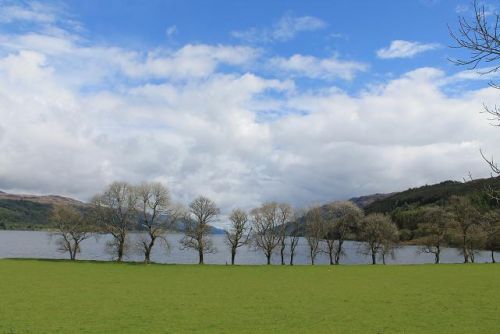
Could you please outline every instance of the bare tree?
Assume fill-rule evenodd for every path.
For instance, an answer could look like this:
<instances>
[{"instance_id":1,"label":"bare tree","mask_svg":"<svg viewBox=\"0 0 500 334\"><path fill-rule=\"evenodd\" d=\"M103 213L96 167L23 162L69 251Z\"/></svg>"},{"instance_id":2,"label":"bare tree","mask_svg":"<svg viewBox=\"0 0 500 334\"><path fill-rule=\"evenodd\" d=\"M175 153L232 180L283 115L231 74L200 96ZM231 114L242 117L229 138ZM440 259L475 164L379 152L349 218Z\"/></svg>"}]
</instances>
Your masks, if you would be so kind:
<instances>
[{"instance_id":1,"label":"bare tree","mask_svg":"<svg viewBox=\"0 0 500 334\"><path fill-rule=\"evenodd\" d=\"M386 257L391 255L391 259L395 257L395 250L399 241L399 232L396 225L392 222L389 224L384 224L381 226L382 232L382 247L380 253L381 258L384 265L386 264Z\"/></svg>"},{"instance_id":2,"label":"bare tree","mask_svg":"<svg viewBox=\"0 0 500 334\"><path fill-rule=\"evenodd\" d=\"M248 244L251 230L249 226L249 221L247 213L241 209L235 209L230 213L229 219L231 223L230 230L226 230L225 233L227 241L231 249L231 264L234 266L237 249L240 247Z\"/></svg>"},{"instance_id":3,"label":"bare tree","mask_svg":"<svg viewBox=\"0 0 500 334\"><path fill-rule=\"evenodd\" d=\"M473 205L469 198L457 196L453 196L449 199L451 212L453 214L452 231L461 244L461 249L460 251L464 257L464 263L468 263L474 255L470 252L475 243L473 227L477 225L479 222L480 215L478 210Z\"/></svg>"},{"instance_id":4,"label":"bare tree","mask_svg":"<svg viewBox=\"0 0 500 334\"><path fill-rule=\"evenodd\" d=\"M111 235L113 239L108 243L108 247L115 256L118 262L122 262L127 246L127 241L128 231L132 229L137 222L137 193L134 187L124 182L114 182L101 194L96 195L92 200L95 217L102 231Z\"/></svg>"},{"instance_id":5,"label":"bare tree","mask_svg":"<svg viewBox=\"0 0 500 334\"><path fill-rule=\"evenodd\" d=\"M328 248L329 254L333 255L335 265L340 263L340 259L344 254L343 246L344 242L349 235L356 231L358 225L364 215L363 210L353 203L349 201L338 201L330 204L326 206L326 212L328 224L327 225L326 236L332 246Z\"/></svg>"},{"instance_id":6,"label":"bare tree","mask_svg":"<svg viewBox=\"0 0 500 334\"><path fill-rule=\"evenodd\" d=\"M450 35L456 44L451 47L462 49L469 51L469 57L460 59L449 59L455 64L461 66L465 66L472 70L478 69L479 65L486 65L486 68L478 70L479 74L484 75L498 72L500 68L500 38L499 15L495 8L493 11L486 11L484 5L480 5L477 0L473 2L474 14L473 18L468 18L464 16L459 17L458 22L458 28L455 33L450 28ZM496 104L494 107L483 104L484 112L488 114L493 126L500 126L500 109ZM481 155L488 164L493 172L498 175L500 174L500 168L494 160L486 157L481 150ZM497 190L489 189L493 191L487 192L500 203ZM489 85L494 88L499 89L500 85L490 80Z\"/></svg>"},{"instance_id":7,"label":"bare tree","mask_svg":"<svg viewBox=\"0 0 500 334\"><path fill-rule=\"evenodd\" d=\"M487 213L482 221L482 227L484 231L485 235L485 248L491 252L491 259L492 263L496 263L495 256L494 257L495 252L500 250L500 211L492 211Z\"/></svg>"},{"instance_id":8,"label":"bare tree","mask_svg":"<svg viewBox=\"0 0 500 334\"><path fill-rule=\"evenodd\" d=\"M283 235L282 227L288 221L292 214L290 206L283 204L279 204L275 202L269 202L263 204L261 207L253 209L250 214L253 222L253 242L255 247L263 251L269 266L271 262L271 257L274 250L282 241Z\"/></svg>"},{"instance_id":9,"label":"bare tree","mask_svg":"<svg viewBox=\"0 0 500 334\"><path fill-rule=\"evenodd\" d=\"M376 264L377 255L381 254L383 262L385 262L385 255L398 237L398 231L396 226L386 214L374 213L366 216L362 221L360 225L359 236L361 240L365 242L361 249L361 253L372 256L372 264Z\"/></svg>"},{"instance_id":10,"label":"bare tree","mask_svg":"<svg viewBox=\"0 0 500 334\"><path fill-rule=\"evenodd\" d=\"M189 216L185 219L184 232L184 237L180 240L183 249L190 248L198 251L199 257L199 264L204 264L204 254L209 253L213 253L217 250L213 245L212 241L208 236L211 227L210 223L214 222L217 217L220 213L220 210L213 201L203 196L199 196L189 204Z\"/></svg>"},{"instance_id":11,"label":"bare tree","mask_svg":"<svg viewBox=\"0 0 500 334\"><path fill-rule=\"evenodd\" d=\"M423 236L420 240L423 245L420 248L420 252L434 254L435 259L433 263L438 264L440 261L440 256L442 248L445 244L447 238L449 226L451 219L450 215L442 207L426 207L422 209L422 219L423 223L418 224L418 231Z\"/></svg>"},{"instance_id":12,"label":"bare tree","mask_svg":"<svg viewBox=\"0 0 500 334\"><path fill-rule=\"evenodd\" d=\"M324 237L325 221L324 222L323 211L319 205L310 209L307 213L305 217L305 233L309 248L309 256L311 261L311 265L315 265L315 260L317 256L321 251L320 244Z\"/></svg>"},{"instance_id":13,"label":"bare tree","mask_svg":"<svg viewBox=\"0 0 500 334\"><path fill-rule=\"evenodd\" d=\"M289 220L293 215L293 211L291 207L287 204L283 203L279 203L279 216L280 224L278 228L280 236L280 253L281 265L285 265L285 254L288 229L288 224Z\"/></svg>"},{"instance_id":14,"label":"bare tree","mask_svg":"<svg viewBox=\"0 0 500 334\"><path fill-rule=\"evenodd\" d=\"M92 233L94 229L87 215L80 209L67 205L57 205L52 209L51 220L54 223L57 230L54 235L58 236L57 242L58 250L64 253L69 253L70 259L75 261L77 253L80 253L81 249L80 245L82 241L91 237Z\"/></svg>"},{"instance_id":15,"label":"bare tree","mask_svg":"<svg viewBox=\"0 0 500 334\"><path fill-rule=\"evenodd\" d=\"M305 214L301 208L300 210L295 210L292 218L289 224L289 242L290 260L289 264L292 265L294 264L294 258L297 246L299 242L302 231L302 227Z\"/></svg>"},{"instance_id":16,"label":"bare tree","mask_svg":"<svg viewBox=\"0 0 500 334\"><path fill-rule=\"evenodd\" d=\"M150 263L152 250L158 239L168 246L166 238L167 230L173 226L182 211L180 207L172 205L169 192L166 186L157 182L152 183L143 183L136 188L139 206L142 215L141 220L141 226L146 230L146 235L140 239L139 244L144 256L144 263Z\"/></svg>"},{"instance_id":17,"label":"bare tree","mask_svg":"<svg viewBox=\"0 0 500 334\"><path fill-rule=\"evenodd\" d=\"M477 225L472 226L469 232L469 236L467 246L467 250L469 257L470 261L474 264L476 256L485 248L486 238L485 232L479 221Z\"/></svg>"}]
</instances>

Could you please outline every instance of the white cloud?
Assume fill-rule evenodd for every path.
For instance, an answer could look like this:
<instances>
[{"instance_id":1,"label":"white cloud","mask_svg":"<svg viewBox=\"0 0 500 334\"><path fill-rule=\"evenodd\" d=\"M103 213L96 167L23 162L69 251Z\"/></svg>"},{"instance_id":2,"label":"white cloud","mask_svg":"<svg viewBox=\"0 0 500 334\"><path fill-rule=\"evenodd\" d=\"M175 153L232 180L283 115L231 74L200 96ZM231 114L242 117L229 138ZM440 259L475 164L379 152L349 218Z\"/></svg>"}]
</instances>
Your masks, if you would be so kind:
<instances>
[{"instance_id":1,"label":"white cloud","mask_svg":"<svg viewBox=\"0 0 500 334\"><path fill-rule=\"evenodd\" d=\"M288 58L278 57L272 58L270 61L270 66L281 71L289 73L293 75L306 77L316 79L332 80L337 79L352 80L358 72L366 71L369 66L361 62L340 60L336 57L326 58L318 58L311 56L306 56L297 54Z\"/></svg>"},{"instance_id":2,"label":"white cloud","mask_svg":"<svg viewBox=\"0 0 500 334\"><path fill-rule=\"evenodd\" d=\"M467 12L469 10L469 6L466 4L458 4L457 6L456 4L455 11L456 13L461 14Z\"/></svg>"},{"instance_id":3,"label":"white cloud","mask_svg":"<svg viewBox=\"0 0 500 334\"><path fill-rule=\"evenodd\" d=\"M18 21L27 21L41 23L51 23L55 22L56 18L55 8L49 6L43 5L37 2L31 2L26 6L17 5L9 4L0 4L1 9L0 12L0 22L8 23Z\"/></svg>"},{"instance_id":4,"label":"white cloud","mask_svg":"<svg viewBox=\"0 0 500 334\"><path fill-rule=\"evenodd\" d=\"M475 177L487 176L490 172L478 152L480 146L489 155L499 156L500 130L490 126L481 111L482 103L492 104L500 98L500 91L492 88L464 90L452 96L445 94L449 84L471 76L467 72L453 77L436 68L420 68L352 94L324 85L302 89L293 83L293 76L304 75L315 78L350 78L357 70L341 72L338 65L348 68L349 63L335 58L323 59L299 55L279 60L291 75L259 75L252 66L260 50L234 45L188 44L175 49L149 49L139 52L109 45L93 45L70 34L21 33L0 36L0 173L0 190L28 193L51 193L74 196L85 200L114 180L140 181L155 180L166 182L176 199L186 203L199 193L212 197L226 212L236 206L249 208L267 200L282 200L298 206L376 192L387 192L450 179L461 179L470 170Z\"/></svg>"},{"instance_id":5,"label":"white cloud","mask_svg":"<svg viewBox=\"0 0 500 334\"><path fill-rule=\"evenodd\" d=\"M177 34L178 30L176 26L177 25L171 25L173 26L169 26L166 30L165 33L168 38L170 38L174 35Z\"/></svg>"},{"instance_id":6,"label":"white cloud","mask_svg":"<svg viewBox=\"0 0 500 334\"><path fill-rule=\"evenodd\" d=\"M382 59L403 58L411 58L420 53L436 49L440 47L440 45L435 43L424 43L416 42L401 40L395 40L391 42L389 47L384 48L377 50L377 56Z\"/></svg>"},{"instance_id":7,"label":"white cloud","mask_svg":"<svg viewBox=\"0 0 500 334\"><path fill-rule=\"evenodd\" d=\"M230 34L235 38L250 42L271 42L275 41L282 42L292 40L299 32L315 31L323 29L328 25L324 21L316 17L310 16L295 17L290 14L286 14L271 27L273 28L255 28L255 27L242 31L234 31Z\"/></svg>"}]
</instances>

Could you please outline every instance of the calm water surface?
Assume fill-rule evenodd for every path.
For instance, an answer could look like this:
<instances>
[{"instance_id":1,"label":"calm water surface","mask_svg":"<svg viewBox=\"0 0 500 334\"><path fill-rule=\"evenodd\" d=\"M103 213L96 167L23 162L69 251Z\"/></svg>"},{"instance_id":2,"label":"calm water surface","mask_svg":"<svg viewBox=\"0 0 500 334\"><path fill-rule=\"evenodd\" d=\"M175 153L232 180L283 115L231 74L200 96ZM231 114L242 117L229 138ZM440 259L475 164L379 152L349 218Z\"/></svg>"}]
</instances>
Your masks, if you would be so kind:
<instances>
[{"instance_id":1,"label":"calm water surface","mask_svg":"<svg viewBox=\"0 0 500 334\"><path fill-rule=\"evenodd\" d=\"M68 258L68 255L57 251L56 238L47 232L35 231L0 231L0 258L38 258L61 259ZM168 238L168 245L156 244L151 260L158 263L180 263L184 264L197 263L198 259L197 252L190 250L181 250L179 243L182 234L170 234ZM82 243L81 252L77 257L86 260L113 260L112 256L106 251L106 243L111 237L107 235L102 235L96 238L87 239ZM405 264L433 263L434 258L432 254L419 254L417 246L404 246L397 249L395 259L388 258L387 263ZM211 235L213 242L217 249L217 253L205 255L205 264L223 264L230 263L230 251L226 244L224 235ZM345 243L346 254L340 262L348 264L362 264L371 263L371 259L359 253L360 243L350 241ZM262 252L243 246L238 251L236 259L237 264L265 264L265 258ZM301 239L297 247L294 260L294 264L309 264L308 248L306 239ZM463 261L463 257L454 248L447 248L442 251L441 258L442 263L459 263ZM143 256L131 246L126 259L126 261L143 261ZM481 252L476 258L476 262L490 262L490 252ZM316 264L328 264L328 257L324 254L320 254L316 260ZM140 235L136 233L130 233L131 245ZM274 254L273 263L280 263L279 254ZM500 261L500 253L495 254ZM287 253L287 263L289 258Z\"/></svg>"}]
</instances>

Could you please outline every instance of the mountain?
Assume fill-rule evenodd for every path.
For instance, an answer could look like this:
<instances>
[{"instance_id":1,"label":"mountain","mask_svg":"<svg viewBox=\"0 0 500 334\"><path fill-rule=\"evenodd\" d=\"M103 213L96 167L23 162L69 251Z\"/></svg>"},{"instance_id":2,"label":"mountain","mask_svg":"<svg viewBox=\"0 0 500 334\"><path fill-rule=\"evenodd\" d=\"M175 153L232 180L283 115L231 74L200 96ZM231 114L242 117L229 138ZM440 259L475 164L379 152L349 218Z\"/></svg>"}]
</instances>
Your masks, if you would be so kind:
<instances>
[{"instance_id":1,"label":"mountain","mask_svg":"<svg viewBox=\"0 0 500 334\"><path fill-rule=\"evenodd\" d=\"M84 206L87 205L80 201L66 197L54 195L42 196L19 194L11 194L0 191L0 229L42 229L48 227L50 222L49 219L53 206L61 204L63 205Z\"/></svg>"},{"instance_id":2,"label":"mountain","mask_svg":"<svg viewBox=\"0 0 500 334\"><path fill-rule=\"evenodd\" d=\"M500 176L493 178L489 178L472 180L467 182L461 182L448 180L437 184L423 186L406 190L401 192L393 193L386 197L378 199L369 204L364 207L366 213L378 212L385 213L389 213L395 210L410 206L419 206L433 204L444 204L452 195L475 197L478 199L485 198L484 192L486 188L493 189L500 189Z\"/></svg>"},{"instance_id":3,"label":"mountain","mask_svg":"<svg viewBox=\"0 0 500 334\"><path fill-rule=\"evenodd\" d=\"M67 197L56 195L41 195L43 196L20 194L11 194L0 191L0 200L23 201L27 201L41 204L54 205L66 205L85 206L86 203Z\"/></svg>"},{"instance_id":4,"label":"mountain","mask_svg":"<svg viewBox=\"0 0 500 334\"><path fill-rule=\"evenodd\" d=\"M43 196L20 194L11 194L0 191L0 229L44 229L50 227L50 217L52 209L55 205L70 205L80 207L84 207L89 204L71 198L55 195L41 195ZM210 231L211 234L223 234L224 230L211 226ZM140 224L136 227L140 230Z\"/></svg>"},{"instance_id":5,"label":"mountain","mask_svg":"<svg viewBox=\"0 0 500 334\"><path fill-rule=\"evenodd\" d=\"M354 197L348 200L350 201L359 206L359 207L364 209L364 208L377 201L382 200L386 198L395 194L396 193L381 194L383 193L378 193L374 194L357 197Z\"/></svg>"}]
</instances>

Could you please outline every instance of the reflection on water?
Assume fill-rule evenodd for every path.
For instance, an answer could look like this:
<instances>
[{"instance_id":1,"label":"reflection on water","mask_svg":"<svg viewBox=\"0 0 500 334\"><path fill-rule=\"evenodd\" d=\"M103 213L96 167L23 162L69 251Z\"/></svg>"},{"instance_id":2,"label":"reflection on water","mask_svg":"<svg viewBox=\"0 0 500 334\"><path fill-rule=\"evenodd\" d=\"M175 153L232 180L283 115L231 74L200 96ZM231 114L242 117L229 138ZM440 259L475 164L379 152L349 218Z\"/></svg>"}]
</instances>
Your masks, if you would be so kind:
<instances>
[{"instance_id":1,"label":"reflection on water","mask_svg":"<svg viewBox=\"0 0 500 334\"><path fill-rule=\"evenodd\" d=\"M0 258L40 258L63 259L69 256L57 251L56 238L47 232L33 231L0 231ZM158 263L197 263L198 259L196 251L190 250L181 250L178 242L182 235L178 234L172 234L168 236L168 245L156 244L151 260ZM106 243L111 237L107 235L102 235L97 238L92 238L84 241L81 246L82 250L77 259L94 260L112 260L111 255L106 252ZM419 254L417 246L403 246L396 250L394 259L387 259L387 263L409 264L432 263L435 257L431 254ZM224 235L212 235L212 240L217 249L217 253L205 255L205 264L223 264L230 263L230 253ZM352 264L362 264L371 263L371 259L359 253L360 242L344 242L346 255L342 259L341 263ZM236 259L236 264L265 264L265 256L260 252L244 246L239 249ZM307 243L305 239L301 239L297 247L294 259L294 264L310 264L308 254ZM446 263L459 263L464 260L455 248L442 249L441 262ZM143 256L131 247L125 260L130 261L143 261ZM481 252L476 258L476 262L490 262L490 252ZM316 260L316 264L328 264L328 257L324 254L319 254ZM138 234L131 232L130 237L131 241L137 240ZM274 254L273 263L279 263L279 254ZM287 255L287 264L290 259Z\"/></svg>"}]
</instances>

